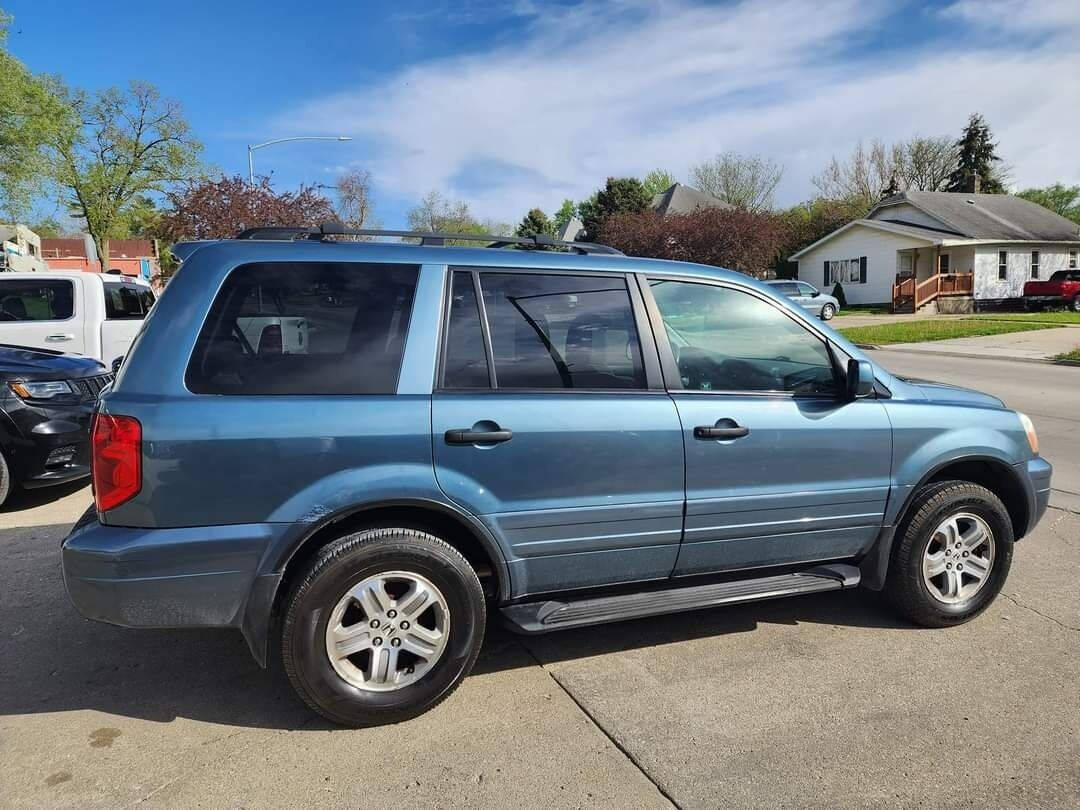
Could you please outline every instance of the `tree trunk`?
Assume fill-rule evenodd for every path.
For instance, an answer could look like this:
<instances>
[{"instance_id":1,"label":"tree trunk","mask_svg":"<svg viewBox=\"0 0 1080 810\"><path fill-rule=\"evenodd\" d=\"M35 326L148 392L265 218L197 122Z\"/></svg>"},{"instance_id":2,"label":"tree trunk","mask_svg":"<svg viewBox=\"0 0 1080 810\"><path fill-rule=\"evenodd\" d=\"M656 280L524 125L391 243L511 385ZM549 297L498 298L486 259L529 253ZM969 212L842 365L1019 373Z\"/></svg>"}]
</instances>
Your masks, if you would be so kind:
<instances>
[{"instance_id":1,"label":"tree trunk","mask_svg":"<svg viewBox=\"0 0 1080 810\"><path fill-rule=\"evenodd\" d=\"M109 249L110 239L107 237L99 237L95 236L94 240L98 253L98 257L101 264L100 270L103 274L109 270Z\"/></svg>"}]
</instances>

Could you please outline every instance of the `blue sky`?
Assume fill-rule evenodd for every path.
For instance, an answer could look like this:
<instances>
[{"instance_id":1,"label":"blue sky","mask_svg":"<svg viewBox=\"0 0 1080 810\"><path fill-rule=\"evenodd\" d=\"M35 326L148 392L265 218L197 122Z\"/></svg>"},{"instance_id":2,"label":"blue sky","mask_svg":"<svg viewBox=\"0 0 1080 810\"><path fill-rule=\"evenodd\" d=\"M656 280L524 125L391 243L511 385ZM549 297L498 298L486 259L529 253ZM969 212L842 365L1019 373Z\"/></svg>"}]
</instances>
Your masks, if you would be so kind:
<instances>
[{"instance_id":1,"label":"blue sky","mask_svg":"<svg viewBox=\"0 0 1080 810\"><path fill-rule=\"evenodd\" d=\"M789 205L813 195L812 177L834 154L845 155L861 140L958 133L969 113L978 109L989 119L1018 186L1080 181L1076 134L1080 129L1080 6L1076 1L962 0L922 6L885 0L764 0L720 3L701 0L614 0L607 2L458 0L454 2L287 2L188 1L163 12L159 2L0 0L16 20L7 46L34 71L60 73L68 83L94 89L144 79L182 103L209 161L227 173L246 173L246 143L293 135L350 135L351 143L300 143L271 147L256 153L256 172L271 173L276 188L329 183L344 166L364 167L374 175L376 216L388 227L402 226L406 209L429 190L468 200L481 217L513 223L533 204L553 211L564 197L582 198L611 175L640 174L659 165L684 180L691 165L720 151L760 152L786 167L777 202Z\"/></svg>"}]
</instances>

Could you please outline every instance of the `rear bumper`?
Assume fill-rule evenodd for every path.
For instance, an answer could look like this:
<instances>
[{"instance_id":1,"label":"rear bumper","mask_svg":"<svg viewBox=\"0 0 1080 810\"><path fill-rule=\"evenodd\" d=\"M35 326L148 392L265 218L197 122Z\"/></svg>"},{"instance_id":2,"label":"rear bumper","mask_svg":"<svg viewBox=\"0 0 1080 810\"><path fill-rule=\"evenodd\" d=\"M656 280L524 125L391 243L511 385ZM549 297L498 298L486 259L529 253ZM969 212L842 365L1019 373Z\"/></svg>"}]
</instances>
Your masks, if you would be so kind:
<instances>
[{"instance_id":1,"label":"rear bumper","mask_svg":"<svg viewBox=\"0 0 1080 810\"><path fill-rule=\"evenodd\" d=\"M252 524L164 529L137 529L101 525L92 512L79 521L62 544L62 563L65 586L73 604L84 617L120 626L145 628L224 627L243 629L251 644L250 628L263 627L261 643L265 643L265 624L269 611L269 603L255 607L256 616L245 619L252 593L267 590L266 578L257 574L266 549L289 529L292 524ZM269 575L276 585L278 575Z\"/></svg>"}]
</instances>

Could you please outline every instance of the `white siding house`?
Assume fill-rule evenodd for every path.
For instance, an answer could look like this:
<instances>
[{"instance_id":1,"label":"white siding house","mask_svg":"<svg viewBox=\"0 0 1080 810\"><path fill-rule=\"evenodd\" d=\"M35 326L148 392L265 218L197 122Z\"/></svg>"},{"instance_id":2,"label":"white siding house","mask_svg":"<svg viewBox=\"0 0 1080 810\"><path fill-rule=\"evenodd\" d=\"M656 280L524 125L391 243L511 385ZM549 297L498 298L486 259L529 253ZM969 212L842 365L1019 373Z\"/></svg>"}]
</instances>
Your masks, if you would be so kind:
<instances>
[{"instance_id":1,"label":"white siding house","mask_svg":"<svg viewBox=\"0 0 1080 810\"><path fill-rule=\"evenodd\" d=\"M798 277L828 291L838 279L850 304L891 303L899 312L938 300L935 306L962 311L1021 297L1026 280L1049 277L1056 270L1076 267L1080 261L1080 226L1034 203L1008 195L931 192L906 192L884 200L864 218L849 223L790 257L798 263ZM859 273L852 272L853 262L858 263Z\"/></svg>"}]
</instances>

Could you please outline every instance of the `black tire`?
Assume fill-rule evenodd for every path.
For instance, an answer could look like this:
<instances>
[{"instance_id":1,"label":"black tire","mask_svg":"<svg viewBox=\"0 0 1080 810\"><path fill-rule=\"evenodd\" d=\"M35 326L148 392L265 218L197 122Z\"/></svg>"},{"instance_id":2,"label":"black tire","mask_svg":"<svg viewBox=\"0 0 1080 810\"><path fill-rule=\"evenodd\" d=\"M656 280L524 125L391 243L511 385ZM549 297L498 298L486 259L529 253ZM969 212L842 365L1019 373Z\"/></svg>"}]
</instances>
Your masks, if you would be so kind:
<instances>
[{"instance_id":1,"label":"black tire","mask_svg":"<svg viewBox=\"0 0 1080 810\"><path fill-rule=\"evenodd\" d=\"M1072 299L1071 305L1071 309L1075 312L1080 312L1080 293Z\"/></svg>"},{"instance_id":2,"label":"black tire","mask_svg":"<svg viewBox=\"0 0 1080 810\"><path fill-rule=\"evenodd\" d=\"M973 618L989 606L1004 585L1011 565L1014 537L1011 519L1001 500L987 488L968 482L955 480L926 485L916 493L905 517L898 528L884 588L884 595L899 612L914 623L930 627L945 627L961 624ZM981 517L992 531L994 543L994 559L985 584L969 598L956 604L946 604L932 595L923 578L922 571L923 556L936 528L951 515L962 512Z\"/></svg>"},{"instance_id":3,"label":"black tire","mask_svg":"<svg viewBox=\"0 0 1080 810\"><path fill-rule=\"evenodd\" d=\"M297 693L310 708L336 724L354 727L373 726L406 720L429 710L448 697L472 669L483 641L486 622L485 598L475 571L455 548L428 533L404 528L377 528L342 537L322 549L303 572L299 574L283 606L285 614L281 632L282 656L286 674ZM392 691L370 691L353 686L336 672L327 653L325 635L331 611L349 588L371 575L389 571L404 571L425 577L441 591L449 608L447 646L434 665L420 680Z\"/></svg>"},{"instance_id":4,"label":"black tire","mask_svg":"<svg viewBox=\"0 0 1080 810\"><path fill-rule=\"evenodd\" d=\"M7 500L14 488L14 484L8 464L2 451L0 451L0 506L2 506Z\"/></svg>"},{"instance_id":5,"label":"black tire","mask_svg":"<svg viewBox=\"0 0 1080 810\"><path fill-rule=\"evenodd\" d=\"M831 320L834 316L836 311L835 307L831 304L825 304L822 308L820 316L823 321Z\"/></svg>"}]
</instances>

